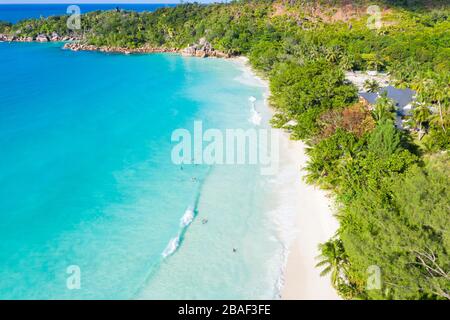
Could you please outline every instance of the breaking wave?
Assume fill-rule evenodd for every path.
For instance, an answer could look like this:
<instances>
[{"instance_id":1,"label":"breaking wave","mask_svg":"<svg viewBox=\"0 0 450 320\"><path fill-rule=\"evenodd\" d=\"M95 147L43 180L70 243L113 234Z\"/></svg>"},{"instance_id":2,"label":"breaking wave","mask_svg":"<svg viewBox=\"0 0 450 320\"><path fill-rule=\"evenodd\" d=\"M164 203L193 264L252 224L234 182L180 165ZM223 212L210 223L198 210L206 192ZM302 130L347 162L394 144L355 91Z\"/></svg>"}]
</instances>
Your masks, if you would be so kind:
<instances>
[{"instance_id":1,"label":"breaking wave","mask_svg":"<svg viewBox=\"0 0 450 320\"><path fill-rule=\"evenodd\" d=\"M195 210L194 208L190 206L185 211L183 215L180 220L180 228L178 233L177 236L171 239L166 247L162 253L162 256L165 258L175 253L182 241L184 235L187 230L187 229L194 219L195 217Z\"/></svg>"}]
</instances>

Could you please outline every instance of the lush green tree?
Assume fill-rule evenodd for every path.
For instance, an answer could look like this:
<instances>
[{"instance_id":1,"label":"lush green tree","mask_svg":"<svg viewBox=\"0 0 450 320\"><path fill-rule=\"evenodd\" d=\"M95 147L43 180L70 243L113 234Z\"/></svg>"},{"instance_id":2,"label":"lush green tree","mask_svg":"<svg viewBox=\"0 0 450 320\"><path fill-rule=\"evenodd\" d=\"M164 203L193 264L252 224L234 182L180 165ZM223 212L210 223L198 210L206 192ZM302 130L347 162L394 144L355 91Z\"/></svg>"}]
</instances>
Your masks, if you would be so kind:
<instances>
[{"instance_id":1,"label":"lush green tree","mask_svg":"<svg viewBox=\"0 0 450 320\"><path fill-rule=\"evenodd\" d=\"M317 263L316 267L323 268L321 272L321 276L324 276L330 274L332 283L335 288L337 288L342 284L343 280L342 278L348 263L348 260L341 240L337 239L333 239L319 245L319 249L321 254L318 258L321 260Z\"/></svg>"},{"instance_id":2,"label":"lush green tree","mask_svg":"<svg viewBox=\"0 0 450 320\"><path fill-rule=\"evenodd\" d=\"M378 92L380 88L380 86L376 80L366 80L364 83L364 89L368 92L373 92L371 93Z\"/></svg>"},{"instance_id":3,"label":"lush green tree","mask_svg":"<svg viewBox=\"0 0 450 320\"><path fill-rule=\"evenodd\" d=\"M420 141L425 133L424 124L428 122L430 118L431 115L429 107L424 104L420 103L415 106L415 107L413 111L413 120L417 127L419 131L419 139Z\"/></svg>"},{"instance_id":4,"label":"lush green tree","mask_svg":"<svg viewBox=\"0 0 450 320\"><path fill-rule=\"evenodd\" d=\"M365 272L369 266L376 265L382 270L383 290L365 291L369 298L408 299L420 299L449 298L450 279L449 274L450 266L449 249L448 201L450 195L448 167L448 155L444 155L445 159L433 160L434 165L428 164L424 169L414 165L402 176L393 176L391 181L385 180L379 190L368 190L349 204L341 215L342 223L340 234L351 268L348 277L360 281L353 281L360 286L354 294L363 291L367 276Z\"/></svg>"},{"instance_id":5,"label":"lush green tree","mask_svg":"<svg viewBox=\"0 0 450 320\"><path fill-rule=\"evenodd\" d=\"M382 123L380 123L372 133L368 141L368 150L376 154L380 157L387 157L393 154L402 148L401 143L401 135L399 131L395 128L392 122L386 120Z\"/></svg>"},{"instance_id":6,"label":"lush green tree","mask_svg":"<svg viewBox=\"0 0 450 320\"><path fill-rule=\"evenodd\" d=\"M377 100L376 102L372 113L374 118L377 123L383 123L388 120L393 122L394 121L396 116L395 111L395 104L393 100L387 97L387 95L385 91Z\"/></svg>"},{"instance_id":7,"label":"lush green tree","mask_svg":"<svg viewBox=\"0 0 450 320\"><path fill-rule=\"evenodd\" d=\"M278 63L278 56L280 53L280 47L279 43L270 41L260 41L251 49L249 57L250 61L255 68L266 72L270 72L277 61Z\"/></svg>"},{"instance_id":8,"label":"lush green tree","mask_svg":"<svg viewBox=\"0 0 450 320\"><path fill-rule=\"evenodd\" d=\"M5 21L1 21L0 19L0 33L9 33L10 29L11 29L12 25L11 23Z\"/></svg>"},{"instance_id":9,"label":"lush green tree","mask_svg":"<svg viewBox=\"0 0 450 320\"><path fill-rule=\"evenodd\" d=\"M340 169L345 166L347 162L352 161L364 148L363 143L353 134L340 129L338 129L335 134L328 138L324 139L312 147L307 149L307 153L310 159L306 168L307 172L306 179L309 183L315 183L320 185L324 188L334 188L338 187L342 178L346 178L340 175Z\"/></svg>"},{"instance_id":10,"label":"lush green tree","mask_svg":"<svg viewBox=\"0 0 450 320\"><path fill-rule=\"evenodd\" d=\"M273 93L271 97L272 104L279 110L287 114L288 118L298 121L297 132L299 138L307 138L319 133L320 129L317 120L321 113L328 109L338 108L342 108L350 104L355 101L357 96L355 87L346 83L343 72L338 68L322 60L323 61L316 61L301 65L290 63L283 63L276 66L273 71L271 77L271 89Z\"/></svg>"}]
</instances>

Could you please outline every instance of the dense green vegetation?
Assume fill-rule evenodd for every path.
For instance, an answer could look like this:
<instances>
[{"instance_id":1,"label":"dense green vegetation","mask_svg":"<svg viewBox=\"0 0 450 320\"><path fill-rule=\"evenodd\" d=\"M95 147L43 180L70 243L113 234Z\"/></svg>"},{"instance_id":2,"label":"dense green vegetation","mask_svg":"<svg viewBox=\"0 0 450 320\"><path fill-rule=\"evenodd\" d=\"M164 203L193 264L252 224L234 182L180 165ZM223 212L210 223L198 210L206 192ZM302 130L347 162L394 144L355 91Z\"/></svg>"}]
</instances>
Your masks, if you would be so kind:
<instances>
[{"instance_id":1,"label":"dense green vegetation","mask_svg":"<svg viewBox=\"0 0 450 320\"><path fill-rule=\"evenodd\" d=\"M293 138L306 140L309 145L308 181L330 190L336 195L340 228L336 237L321 246L322 254L320 265L326 273L331 272L334 285L343 297L369 299L450 299L450 160L447 152L450 146L450 34L449 7L444 1L431 8L420 5L420 1L381 1L383 27L376 29L367 28L368 19L362 0L352 7L353 15L340 12L340 1L321 1L318 6L306 1L238 1L230 4L201 5L189 4L160 9L153 13L113 12L96 12L83 15L81 30L77 31L89 44L138 48L144 45L161 47L182 48L204 37L217 49L232 54L248 56L254 68L269 78L272 92L271 103L277 112L273 120L273 126L292 128ZM417 104L410 121L413 131L400 131L395 128L392 102L385 97L380 99L372 110L358 101L356 88L344 80L344 70L388 70L398 86L414 88L418 94ZM0 23L0 32L12 32L34 36L55 31L62 35L74 34L65 27L65 18L54 17L46 19L23 21L13 26ZM368 267L377 265L382 273L382 289L367 290ZM376 91L377 83L367 83L368 88Z\"/></svg>"}]
</instances>

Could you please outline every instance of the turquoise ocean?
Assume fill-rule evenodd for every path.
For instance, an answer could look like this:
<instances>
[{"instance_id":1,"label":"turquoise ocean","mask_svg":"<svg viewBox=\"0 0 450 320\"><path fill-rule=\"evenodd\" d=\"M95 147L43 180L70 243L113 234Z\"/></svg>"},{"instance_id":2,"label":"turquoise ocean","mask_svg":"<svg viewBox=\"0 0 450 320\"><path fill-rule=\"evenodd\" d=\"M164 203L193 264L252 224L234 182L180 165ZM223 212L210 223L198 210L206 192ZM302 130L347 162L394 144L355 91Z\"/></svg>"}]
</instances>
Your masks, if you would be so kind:
<instances>
[{"instance_id":1,"label":"turquoise ocean","mask_svg":"<svg viewBox=\"0 0 450 320\"><path fill-rule=\"evenodd\" d=\"M172 132L180 127L192 130L195 120L202 120L204 129L253 128L250 97L256 97L256 107L263 116L263 127L267 126L268 115L263 105L264 87L240 80L244 73L238 63L228 60L185 57L173 54L127 55L64 51L61 44L0 43L0 281L0 299L277 299L283 252L273 220L273 188L269 177L262 176L258 165L176 165L171 160ZM80 272L80 289L67 288L69 266L76 266Z\"/></svg>"}]
</instances>

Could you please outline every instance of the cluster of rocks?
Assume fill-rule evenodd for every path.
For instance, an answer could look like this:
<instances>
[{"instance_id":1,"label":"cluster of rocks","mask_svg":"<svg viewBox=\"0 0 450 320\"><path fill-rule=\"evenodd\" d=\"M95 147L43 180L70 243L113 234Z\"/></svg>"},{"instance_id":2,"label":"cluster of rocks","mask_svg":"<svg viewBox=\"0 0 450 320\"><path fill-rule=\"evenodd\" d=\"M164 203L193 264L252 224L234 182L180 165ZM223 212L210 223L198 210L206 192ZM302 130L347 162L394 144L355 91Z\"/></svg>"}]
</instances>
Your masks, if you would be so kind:
<instances>
[{"instance_id":1,"label":"cluster of rocks","mask_svg":"<svg viewBox=\"0 0 450 320\"><path fill-rule=\"evenodd\" d=\"M63 48L68 49L75 51L95 51L113 53L131 54L138 53L177 53L178 51L177 49L169 48L158 48L146 46L132 49L132 48L113 47L107 46L98 46L86 44L78 42L74 42L70 43L66 43Z\"/></svg>"},{"instance_id":2,"label":"cluster of rocks","mask_svg":"<svg viewBox=\"0 0 450 320\"><path fill-rule=\"evenodd\" d=\"M61 36L54 32L51 34L40 34L34 37L14 35L0 34L0 42L69 42L64 45L64 49L69 49L75 51L95 51L126 54L139 53L180 53L186 56L192 56L205 58L207 57L228 58L232 57L228 54L215 50L209 42L205 38L201 38L198 43L191 45L186 48L182 49L145 46L138 48L128 48L105 46L99 46L91 45L80 42L81 38L74 36Z\"/></svg>"},{"instance_id":3,"label":"cluster of rocks","mask_svg":"<svg viewBox=\"0 0 450 320\"><path fill-rule=\"evenodd\" d=\"M193 44L182 50L181 51L182 54L188 56L202 57L203 58L208 57L229 58L230 56L231 55L215 50L210 43L204 38L201 38L197 44Z\"/></svg>"},{"instance_id":4,"label":"cluster of rocks","mask_svg":"<svg viewBox=\"0 0 450 320\"><path fill-rule=\"evenodd\" d=\"M74 36L71 37L67 36L60 36L56 33L55 32L49 35L45 34L40 34L35 37L27 36L12 35L0 34L0 41L7 42L55 42L72 41L79 40L79 38Z\"/></svg>"},{"instance_id":5,"label":"cluster of rocks","mask_svg":"<svg viewBox=\"0 0 450 320\"><path fill-rule=\"evenodd\" d=\"M72 42L64 44L64 49L67 49L75 51L95 51L111 53L133 54L138 53L180 53L187 56L208 57L229 58L230 55L214 50L209 42L203 39L197 45L191 46L181 50L176 48L171 48L157 47L145 46L137 48L127 48L107 46L98 46L94 45L86 44L82 42Z\"/></svg>"},{"instance_id":6,"label":"cluster of rocks","mask_svg":"<svg viewBox=\"0 0 450 320\"><path fill-rule=\"evenodd\" d=\"M186 48L182 49L145 46L138 48L127 48L107 46L98 46L86 44L80 41L81 39L75 36L61 36L54 32L51 34L40 34L34 37L14 35L0 34L0 42L69 42L64 45L64 49L69 49L75 51L96 51L114 53L130 54L137 53L180 53L186 56L192 56L205 58L207 57L228 58L232 57L230 55L214 49L210 43L205 38L201 38L198 43L191 45Z\"/></svg>"}]
</instances>

